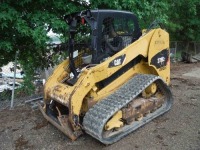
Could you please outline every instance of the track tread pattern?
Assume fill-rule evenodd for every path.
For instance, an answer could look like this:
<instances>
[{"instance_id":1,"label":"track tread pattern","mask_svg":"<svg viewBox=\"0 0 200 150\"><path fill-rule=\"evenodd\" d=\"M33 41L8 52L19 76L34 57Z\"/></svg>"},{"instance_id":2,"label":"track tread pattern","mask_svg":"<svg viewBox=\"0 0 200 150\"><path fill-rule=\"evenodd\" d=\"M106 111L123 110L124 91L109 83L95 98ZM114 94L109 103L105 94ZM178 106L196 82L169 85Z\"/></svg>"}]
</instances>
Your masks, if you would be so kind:
<instances>
[{"instance_id":1,"label":"track tread pattern","mask_svg":"<svg viewBox=\"0 0 200 150\"><path fill-rule=\"evenodd\" d=\"M109 96L105 98L92 107L86 114L83 121L83 127L86 132L103 143L106 144L111 144L117 141L129 133L133 131L127 130L123 135L110 138L107 139L102 136L105 124L109 119L111 117L119 110L126 105L135 98L147 87L152 83L158 80L159 80L164 83L160 77L153 75L142 74L138 74L131 79L115 92ZM163 85L166 86L167 88L167 85Z\"/></svg>"}]
</instances>

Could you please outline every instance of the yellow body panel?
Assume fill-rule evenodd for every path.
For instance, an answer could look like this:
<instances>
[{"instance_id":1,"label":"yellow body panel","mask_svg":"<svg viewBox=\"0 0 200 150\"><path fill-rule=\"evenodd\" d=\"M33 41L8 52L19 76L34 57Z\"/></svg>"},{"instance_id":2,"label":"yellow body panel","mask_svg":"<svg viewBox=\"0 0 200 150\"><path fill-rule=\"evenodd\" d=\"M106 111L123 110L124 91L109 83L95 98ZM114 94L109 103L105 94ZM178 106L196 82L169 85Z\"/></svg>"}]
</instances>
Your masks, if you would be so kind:
<instances>
[{"instance_id":1,"label":"yellow body panel","mask_svg":"<svg viewBox=\"0 0 200 150\"><path fill-rule=\"evenodd\" d=\"M149 60L148 58L149 62L149 65L153 67L154 67L154 68L158 74L158 76L161 76L166 83L169 84L170 82L170 58L168 61L166 66L162 68L158 69L154 66L150 64L151 57L152 58L155 54L156 53L157 53L164 49L168 49L168 50L170 54L169 47L169 34L165 31L161 29L157 29L153 35L149 48L148 54Z\"/></svg>"},{"instance_id":2,"label":"yellow body panel","mask_svg":"<svg viewBox=\"0 0 200 150\"><path fill-rule=\"evenodd\" d=\"M110 121L108 121L105 127L105 130L110 130L114 128L119 128L123 126L123 122L121 121L122 117L122 111L118 111L112 118Z\"/></svg>"}]
</instances>

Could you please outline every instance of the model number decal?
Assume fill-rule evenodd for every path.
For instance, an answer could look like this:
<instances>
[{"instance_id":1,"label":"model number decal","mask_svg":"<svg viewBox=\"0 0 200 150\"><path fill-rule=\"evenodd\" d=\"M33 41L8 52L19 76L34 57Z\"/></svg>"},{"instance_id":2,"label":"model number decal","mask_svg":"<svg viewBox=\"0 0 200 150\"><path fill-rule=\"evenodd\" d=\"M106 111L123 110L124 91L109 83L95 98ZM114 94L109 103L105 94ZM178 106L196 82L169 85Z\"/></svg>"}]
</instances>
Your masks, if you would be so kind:
<instances>
[{"instance_id":1,"label":"model number decal","mask_svg":"<svg viewBox=\"0 0 200 150\"><path fill-rule=\"evenodd\" d=\"M161 69L162 67L162 69L166 66L169 59L169 50L167 49L165 49L156 54L152 57L151 62L150 64L155 66L157 69Z\"/></svg>"},{"instance_id":2,"label":"model number decal","mask_svg":"<svg viewBox=\"0 0 200 150\"><path fill-rule=\"evenodd\" d=\"M157 63L162 65L165 61L165 57L161 57L157 59Z\"/></svg>"},{"instance_id":3,"label":"model number decal","mask_svg":"<svg viewBox=\"0 0 200 150\"><path fill-rule=\"evenodd\" d=\"M108 67L110 68L113 67L117 66L122 65L125 59L125 55L126 57L125 53L124 55L122 55L116 58L110 62Z\"/></svg>"}]
</instances>

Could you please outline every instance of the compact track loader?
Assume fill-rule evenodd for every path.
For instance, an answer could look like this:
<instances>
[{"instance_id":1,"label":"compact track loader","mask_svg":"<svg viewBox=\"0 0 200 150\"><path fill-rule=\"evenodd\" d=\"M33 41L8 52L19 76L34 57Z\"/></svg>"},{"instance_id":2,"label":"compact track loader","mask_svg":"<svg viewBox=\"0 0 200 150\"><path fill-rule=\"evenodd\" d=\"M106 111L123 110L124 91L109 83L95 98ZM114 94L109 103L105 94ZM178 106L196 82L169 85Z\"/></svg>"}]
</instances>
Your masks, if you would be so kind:
<instances>
[{"instance_id":1,"label":"compact track loader","mask_svg":"<svg viewBox=\"0 0 200 150\"><path fill-rule=\"evenodd\" d=\"M164 29L152 25L146 32L142 34L136 17L133 13L124 11L108 10L88 10L77 13L73 13L64 17L69 26L69 44L68 51L69 57L58 66L45 84L44 93L44 106L39 105L40 110L46 119L73 140L77 139L83 132L85 132L105 144L111 144L119 140L133 131L157 117L168 111L171 107L172 103L172 95L168 86L170 82L169 35Z\"/></svg>"}]
</instances>

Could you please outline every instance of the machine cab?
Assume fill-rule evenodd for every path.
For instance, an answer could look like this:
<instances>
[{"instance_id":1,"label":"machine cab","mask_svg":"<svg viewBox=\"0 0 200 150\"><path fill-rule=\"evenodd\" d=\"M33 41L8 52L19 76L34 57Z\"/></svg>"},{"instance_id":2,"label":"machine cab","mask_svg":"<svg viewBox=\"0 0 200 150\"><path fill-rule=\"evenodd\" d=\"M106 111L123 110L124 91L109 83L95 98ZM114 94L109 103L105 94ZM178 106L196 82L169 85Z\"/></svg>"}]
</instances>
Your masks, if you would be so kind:
<instances>
[{"instance_id":1,"label":"machine cab","mask_svg":"<svg viewBox=\"0 0 200 150\"><path fill-rule=\"evenodd\" d=\"M75 77L78 75L77 68L81 68L82 65L94 64L98 64L104 61L108 58L112 56L136 40L141 36L141 33L136 16L133 13L125 11L107 10L87 10L81 12L68 15L65 18L69 26L69 50L70 68Z\"/></svg>"}]
</instances>

